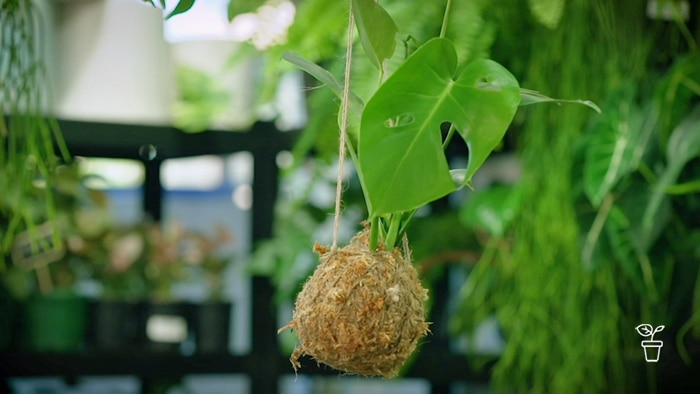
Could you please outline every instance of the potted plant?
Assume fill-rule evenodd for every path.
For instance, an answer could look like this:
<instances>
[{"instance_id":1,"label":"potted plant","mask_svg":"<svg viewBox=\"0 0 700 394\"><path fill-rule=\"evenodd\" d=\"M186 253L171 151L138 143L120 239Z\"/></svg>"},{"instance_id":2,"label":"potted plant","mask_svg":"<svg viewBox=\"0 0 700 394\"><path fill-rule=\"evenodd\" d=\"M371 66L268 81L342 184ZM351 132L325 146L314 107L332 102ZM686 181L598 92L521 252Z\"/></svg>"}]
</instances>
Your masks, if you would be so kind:
<instances>
[{"instance_id":1,"label":"potted plant","mask_svg":"<svg viewBox=\"0 0 700 394\"><path fill-rule=\"evenodd\" d=\"M229 231L223 226L217 226L214 235L210 237L200 232L189 232L185 235L183 256L186 262L200 275L207 288L207 298L203 301L192 304L192 320L197 353L223 353L227 352L229 341L230 322L233 305L225 299L225 277L228 267L233 259L231 255L223 254L222 249L232 241L232 237Z\"/></svg>"},{"instance_id":2,"label":"potted plant","mask_svg":"<svg viewBox=\"0 0 700 394\"><path fill-rule=\"evenodd\" d=\"M70 251L63 242L55 243L56 238L54 232L57 227L64 237L72 232L73 226L72 210L83 201L84 189L76 165L63 165L58 168L52 186L56 206L55 219L26 229L15 237L10 257L13 264L6 276L6 284L24 304L23 339L28 349L35 351L72 351L82 347L86 314L86 300L76 290L74 286L90 269ZM35 220L47 220L44 204L40 196L41 192L37 191L34 195L24 196L23 207L29 207L34 212Z\"/></svg>"}]
</instances>

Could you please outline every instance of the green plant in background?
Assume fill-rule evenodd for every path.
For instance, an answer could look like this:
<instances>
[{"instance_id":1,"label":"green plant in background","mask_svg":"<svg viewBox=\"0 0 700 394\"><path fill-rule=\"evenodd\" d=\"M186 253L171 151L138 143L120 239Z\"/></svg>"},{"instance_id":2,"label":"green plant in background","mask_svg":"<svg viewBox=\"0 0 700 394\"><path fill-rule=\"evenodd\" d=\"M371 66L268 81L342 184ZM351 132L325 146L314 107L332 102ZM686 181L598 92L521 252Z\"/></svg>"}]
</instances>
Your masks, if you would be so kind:
<instances>
[{"instance_id":1,"label":"green plant in background","mask_svg":"<svg viewBox=\"0 0 700 394\"><path fill-rule=\"evenodd\" d=\"M506 207L487 199L470 201L463 209L465 220L492 232L483 257L462 290L459 311L452 318L454 332L469 332L485 317L496 315L507 342L492 374L495 387L505 391L558 392L636 392L645 388L655 392L656 373L653 367L644 367L644 358L630 332L642 321L663 323L681 336L694 323L687 300L698 292L697 211L697 172L699 116L693 105L700 93L697 45L686 33L685 25L678 19L674 44L661 43L666 26L645 21L645 3L623 8L609 2L567 2L561 25L554 30L531 26L533 36L528 65L522 65L529 84L563 96L575 91L604 102L602 114L592 120L572 107L549 113L538 107L528 115L518 146L524 169L521 204L513 221ZM654 70L665 56L674 61L663 75ZM516 15L502 10L503 27L524 28L509 23ZM496 226L475 213L493 211L488 217ZM669 48L669 53L658 53L658 46ZM542 71L557 69L556 75ZM505 236L499 229L510 228ZM697 300L692 308L697 313Z\"/></svg>"},{"instance_id":2,"label":"green plant in background","mask_svg":"<svg viewBox=\"0 0 700 394\"><path fill-rule=\"evenodd\" d=\"M179 94L173 108L173 122L175 126L187 132L200 132L206 130L211 124L213 119L229 110L231 98L226 90L218 85L215 78L202 71L192 67L178 66L176 73L176 85L178 86Z\"/></svg>"},{"instance_id":3,"label":"green plant in background","mask_svg":"<svg viewBox=\"0 0 700 394\"><path fill-rule=\"evenodd\" d=\"M0 114L0 167L3 171L0 175L0 261L0 268L5 268L7 256L15 245L15 239L20 232L28 231L32 253L49 252L62 244L62 238L57 230L55 192L52 186L56 175L56 170L61 161L68 161L70 157L55 120L46 117L45 111L48 105L46 72L41 53L42 46L41 13L34 2L21 0L7 0L0 3ZM38 230L39 225L46 221L51 229L48 238ZM60 151L56 155L56 145Z\"/></svg>"}]
</instances>

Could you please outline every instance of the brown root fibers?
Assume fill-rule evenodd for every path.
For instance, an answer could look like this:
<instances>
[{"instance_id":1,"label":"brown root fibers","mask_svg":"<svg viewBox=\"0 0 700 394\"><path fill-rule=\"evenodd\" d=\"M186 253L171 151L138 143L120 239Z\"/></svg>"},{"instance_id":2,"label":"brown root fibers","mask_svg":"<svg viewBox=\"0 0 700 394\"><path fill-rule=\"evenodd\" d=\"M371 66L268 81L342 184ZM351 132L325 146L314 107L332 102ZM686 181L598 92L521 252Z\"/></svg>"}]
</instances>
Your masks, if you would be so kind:
<instances>
[{"instance_id":1,"label":"brown root fibers","mask_svg":"<svg viewBox=\"0 0 700 394\"><path fill-rule=\"evenodd\" d=\"M295 370L301 366L299 359L304 353L320 362L347 373L375 376L394 377L401 366L415 349L420 338L427 334L428 328L424 315L424 302L427 298L427 290L422 287L414 267L403 257L398 249L370 251L368 243L369 230L365 229L354 237L350 244L333 252L329 248L315 244L314 251L320 255L320 264L298 295L292 321L279 331L291 328L296 331L300 344L292 354L291 360Z\"/></svg>"}]
</instances>

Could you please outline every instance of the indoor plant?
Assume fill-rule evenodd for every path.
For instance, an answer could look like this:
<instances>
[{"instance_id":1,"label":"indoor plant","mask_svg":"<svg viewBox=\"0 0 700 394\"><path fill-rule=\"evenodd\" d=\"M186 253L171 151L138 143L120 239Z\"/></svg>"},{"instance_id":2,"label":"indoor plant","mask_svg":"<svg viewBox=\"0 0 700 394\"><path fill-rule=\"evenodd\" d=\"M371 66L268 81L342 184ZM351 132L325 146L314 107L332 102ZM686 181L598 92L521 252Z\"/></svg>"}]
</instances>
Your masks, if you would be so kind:
<instances>
[{"instance_id":1,"label":"indoor plant","mask_svg":"<svg viewBox=\"0 0 700 394\"><path fill-rule=\"evenodd\" d=\"M339 285L321 298L314 296L337 274L339 282L344 275L335 272L336 266L345 269L342 259L368 259L370 267L381 267L384 261L396 260L403 267L399 250L408 256L407 240L399 249L399 242L417 209L470 183L472 176L500 141L519 104L554 101L537 93L521 90L516 80L509 72L493 61L478 59L459 64L456 48L445 36L452 9L450 0L446 6L440 36L424 43L391 73L387 60L395 56L397 27L389 15L380 5L371 1L352 1L351 6L344 83L337 82L330 72L295 54L287 53L285 58L301 67L333 90L341 98L340 123L341 132L335 234L331 248L315 247L321 256L322 263L297 298L295 316L285 328L294 328L300 336L301 344L291 357L296 368L300 354L308 353L321 361L347 371L365 374L394 375L413 349L418 338L426 333L421 311L404 318L417 324L397 336L402 340L395 343L397 351L391 355L377 352L374 346L392 335L383 331L365 332L333 311L346 308L336 303L355 302L361 307L366 303L348 298L355 294L351 289L348 296L335 294L345 290ZM348 247L336 249L344 152L346 147L355 162L368 211L368 228L356 236ZM375 67L379 85L367 101L351 92L350 81L354 25L356 20L360 38L368 58ZM469 160L465 169L450 169L442 150L455 134L460 134L470 148ZM413 299L419 292L411 281L417 274L406 273L407 280L395 278L397 285L386 289L387 294L401 291L392 300ZM340 320L336 329L314 324L316 319ZM445 138L440 133L443 122L450 122ZM361 293L360 297L382 297L384 289L373 295ZM373 327L372 317L368 315L363 324ZM396 317L381 315L379 320L389 322ZM353 354L346 359L343 355L346 349ZM391 314L391 305L380 312ZM423 300L415 300L414 305L420 305ZM325 352L330 345L333 354ZM355 288L351 280L346 286ZM426 76L419 81L415 75ZM363 277L372 283L373 277Z\"/></svg>"}]
</instances>

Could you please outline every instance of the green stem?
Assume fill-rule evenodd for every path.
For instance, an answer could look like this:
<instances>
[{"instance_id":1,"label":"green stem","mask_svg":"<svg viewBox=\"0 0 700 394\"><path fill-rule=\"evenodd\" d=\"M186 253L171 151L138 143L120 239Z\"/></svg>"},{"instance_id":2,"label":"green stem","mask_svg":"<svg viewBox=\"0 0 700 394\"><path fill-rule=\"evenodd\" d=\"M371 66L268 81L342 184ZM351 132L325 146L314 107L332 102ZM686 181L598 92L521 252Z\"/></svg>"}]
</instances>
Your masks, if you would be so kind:
<instances>
[{"instance_id":1,"label":"green stem","mask_svg":"<svg viewBox=\"0 0 700 394\"><path fill-rule=\"evenodd\" d=\"M418 210L419 209L415 209L411 211L405 216L405 218L401 226L398 233L397 237L400 238L405 234L409 224L412 219Z\"/></svg>"},{"instance_id":2,"label":"green stem","mask_svg":"<svg viewBox=\"0 0 700 394\"><path fill-rule=\"evenodd\" d=\"M451 0L447 0L445 11L441 28L440 34L440 38L445 38L448 24L452 1Z\"/></svg>"},{"instance_id":3,"label":"green stem","mask_svg":"<svg viewBox=\"0 0 700 394\"><path fill-rule=\"evenodd\" d=\"M370 219L370 232L369 247L370 251L374 251L378 248L379 232L379 217L376 216Z\"/></svg>"},{"instance_id":4,"label":"green stem","mask_svg":"<svg viewBox=\"0 0 700 394\"><path fill-rule=\"evenodd\" d=\"M453 137L456 130L454 124L451 124L442 146L443 151L446 150L450 142Z\"/></svg>"},{"instance_id":5,"label":"green stem","mask_svg":"<svg viewBox=\"0 0 700 394\"><path fill-rule=\"evenodd\" d=\"M666 189L666 193L669 194L676 195L691 194L695 193L700 192L700 179L688 182L669 186Z\"/></svg>"},{"instance_id":6,"label":"green stem","mask_svg":"<svg viewBox=\"0 0 700 394\"><path fill-rule=\"evenodd\" d=\"M395 213L390 215L390 222L389 227L385 241L386 250L392 250L395 246L398 239L398 235L401 225L402 213Z\"/></svg>"}]
</instances>

